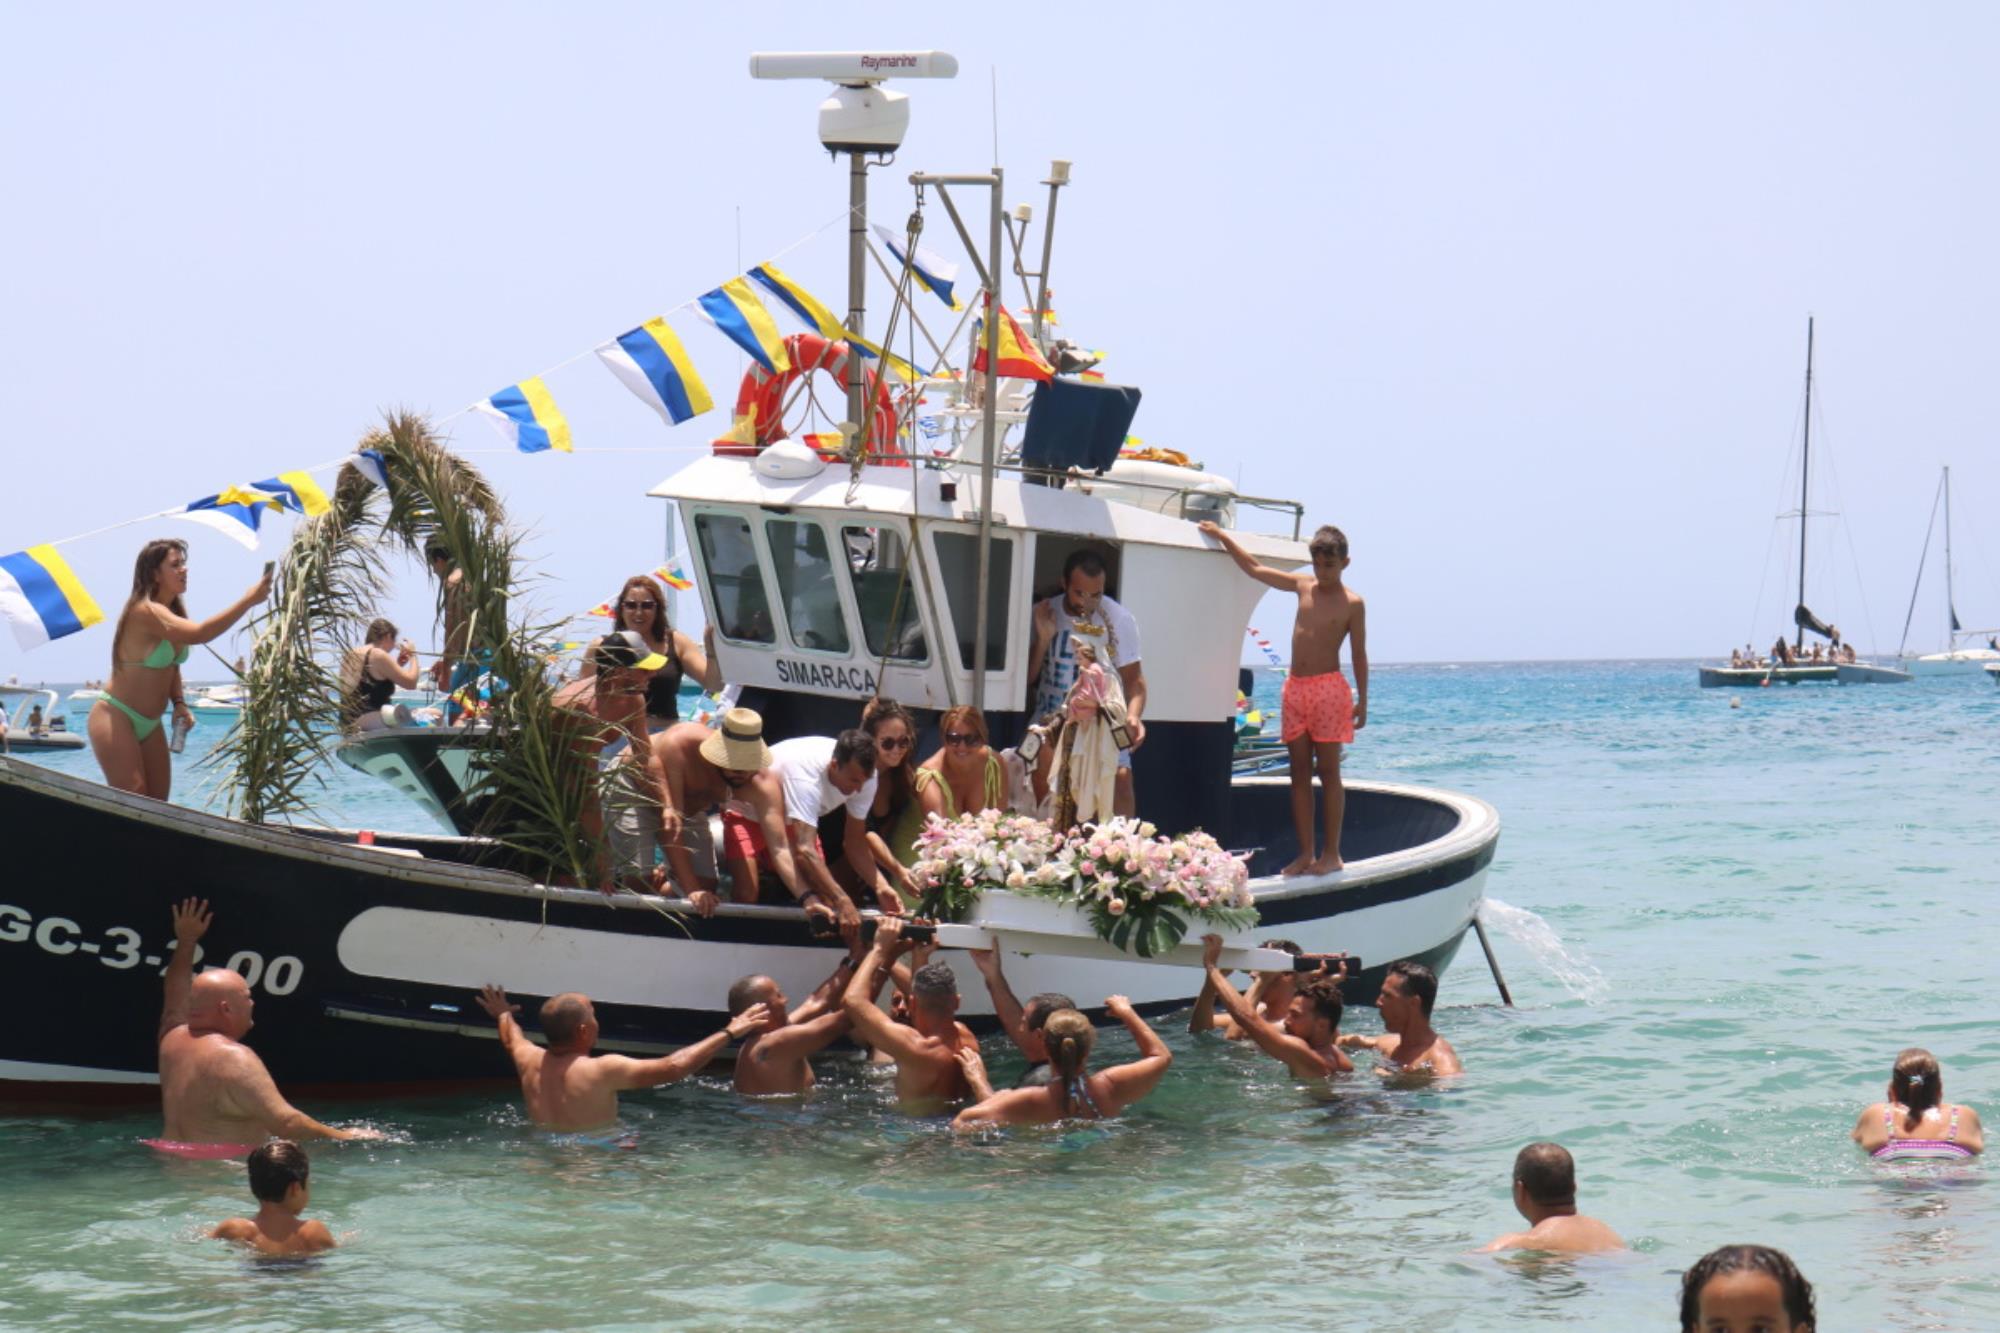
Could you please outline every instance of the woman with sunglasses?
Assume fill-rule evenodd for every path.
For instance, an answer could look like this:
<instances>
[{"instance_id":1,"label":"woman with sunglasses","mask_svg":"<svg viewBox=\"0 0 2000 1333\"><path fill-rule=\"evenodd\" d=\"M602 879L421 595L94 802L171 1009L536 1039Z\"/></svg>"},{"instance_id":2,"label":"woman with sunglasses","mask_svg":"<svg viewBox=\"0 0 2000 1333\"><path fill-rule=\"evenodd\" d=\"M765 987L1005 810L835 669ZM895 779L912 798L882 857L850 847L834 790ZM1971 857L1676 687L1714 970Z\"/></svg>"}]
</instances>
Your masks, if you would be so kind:
<instances>
[{"instance_id":1,"label":"woman with sunglasses","mask_svg":"<svg viewBox=\"0 0 2000 1333\"><path fill-rule=\"evenodd\" d=\"M921 765L914 775L915 796L926 816L934 812L949 822L963 813L973 813L988 809L1006 810L1010 785L1003 761L990 748L987 727L980 711L967 705L945 710L939 721L942 748Z\"/></svg>"},{"instance_id":2,"label":"woman with sunglasses","mask_svg":"<svg viewBox=\"0 0 2000 1333\"><path fill-rule=\"evenodd\" d=\"M667 658L667 665L652 673L645 691L649 731L657 731L680 721L678 693L684 675L694 678L710 695L721 691L723 679L713 646L713 626L707 627L701 646L669 624L664 593L657 582L649 576L635 575L626 581L618 597L612 601L613 633L630 630L639 633L653 650ZM599 639L584 654L583 679L594 675L596 650Z\"/></svg>"},{"instance_id":3,"label":"woman with sunglasses","mask_svg":"<svg viewBox=\"0 0 2000 1333\"><path fill-rule=\"evenodd\" d=\"M875 740L877 785L875 798L865 822L869 847L888 882L913 903L919 894L907 867L915 861L914 840L923 823L923 810L915 795L913 752L917 727L908 709L892 699L877 697L865 706L859 726ZM836 866L836 873L853 893L843 866Z\"/></svg>"}]
</instances>

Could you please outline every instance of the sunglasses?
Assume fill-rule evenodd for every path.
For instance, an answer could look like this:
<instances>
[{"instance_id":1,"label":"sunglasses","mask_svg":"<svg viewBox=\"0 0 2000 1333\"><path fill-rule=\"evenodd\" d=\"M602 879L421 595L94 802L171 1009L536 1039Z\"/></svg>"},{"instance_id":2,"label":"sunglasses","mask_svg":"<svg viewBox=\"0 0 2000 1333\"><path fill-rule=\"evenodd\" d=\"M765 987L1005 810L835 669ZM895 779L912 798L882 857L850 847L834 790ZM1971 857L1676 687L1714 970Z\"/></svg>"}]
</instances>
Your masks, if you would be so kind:
<instances>
[{"instance_id":1,"label":"sunglasses","mask_svg":"<svg viewBox=\"0 0 2000 1333\"><path fill-rule=\"evenodd\" d=\"M910 738L904 737L900 738L891 738L878 740L876 744L878 750L891 751L900 751L908 749L913 743Z\"/></svg>"},{"instance_id":2,"label":"sunglasses","mask_svg":"<svg viewBox=\"0 0 2000 1333\"><path fill-rule=\"evenodd\" d=\"M651 600L642 601L628 599L621 602L623 609L636 611L656 609L659 603Z\"/></svg>"},{"instance_id":3,"label":"sunglasses","mask_svg":"<svg viewBox=\"0 0 2000 1333\"><path fill-rule=\"evenodd\" d=\"M969 733L945 733L942 739L946 745L955 747L968 748L983 744L982 740L975 734Z\"/></svg>"}]
</instances>

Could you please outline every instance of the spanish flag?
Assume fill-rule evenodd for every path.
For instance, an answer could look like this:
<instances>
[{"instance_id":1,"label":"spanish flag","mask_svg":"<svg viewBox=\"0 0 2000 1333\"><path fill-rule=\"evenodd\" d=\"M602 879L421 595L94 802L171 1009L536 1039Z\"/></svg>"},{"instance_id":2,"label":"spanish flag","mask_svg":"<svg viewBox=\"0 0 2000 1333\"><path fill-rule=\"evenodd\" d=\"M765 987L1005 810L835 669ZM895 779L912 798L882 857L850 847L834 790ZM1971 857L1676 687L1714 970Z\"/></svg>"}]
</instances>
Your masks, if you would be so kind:
<instances>
[{"instance_id":1,"label":"spanish flag","mask_svg":"<svg viewBox=\"0 0 2000 1333\"><path fill-rule=\"evenodd\" d=\"M475 405L475 409L488 417L501 437L525 454L553 450L573 452L570 427L540 377L533 377L498 392Z\"/></svg>"},{"instance_id":2,"label":"spanish flag","mask_svg":"<svg viewBox=\"0 0 2000 1333\"><path fill-rule=\"evenodd\" d=\"M717 328L757 361L772 375L790 371L790 360L778 328L745 277L739 276L698 298L701 313Z\"/></svg>"},{"instance_id":3,"label":"spanish flag","mask_svg":"<svg viewBox=\"0 0 2000 1333\"><path fill-rule=\"evenodd\" d=\"M997 333L997 374L1008 377L1025 378L1045 382L1052 378L1054 371L1010 313L1000 305ZM986 368L986 340L982 320L975 324L976 349L972 369L976 372L984 372Z\"/></svg>"},{"instance_id":4,"label":"spanish flag","mask_svg":"<svg viewBox=\"0 0 2000 1333\"><path fill-rule=\"evenodd\" d=\"M6 616L23 651L97 624L104 618L101 610L53 546L43 545L0 557L0 615Z\"/></svg>"}]
</instances>

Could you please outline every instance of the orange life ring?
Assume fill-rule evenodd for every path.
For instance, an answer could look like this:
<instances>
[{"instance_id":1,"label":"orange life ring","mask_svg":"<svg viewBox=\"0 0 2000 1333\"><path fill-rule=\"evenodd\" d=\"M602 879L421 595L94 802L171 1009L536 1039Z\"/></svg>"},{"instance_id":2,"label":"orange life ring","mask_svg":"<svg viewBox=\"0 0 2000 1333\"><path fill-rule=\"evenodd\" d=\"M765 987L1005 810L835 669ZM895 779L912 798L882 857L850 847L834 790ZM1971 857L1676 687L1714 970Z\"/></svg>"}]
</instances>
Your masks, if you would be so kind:
<instances>
[{"instance_id":1,"label":"orange life ring","mask_svg":"<svg viewBox=\"0 0 2000 1333\"><path fill-rule=\"evenodd\" d=\"M844 392L850 387L853 370L862 359L853 353L848 343L808 331L792 334L784 340L790 369L775 374L754 361L742 379L735 409L736 421L751 417L754 422L754 444L727 436L713 442L716 454L753 455L778 439L787 437L782 415L786 397L796 382L817 370L829 373ZM873 404L867 447L870 454L884 455L896 453L896 411L886 379L863 364L864 391Z\"/></svg>"}]
</instances>

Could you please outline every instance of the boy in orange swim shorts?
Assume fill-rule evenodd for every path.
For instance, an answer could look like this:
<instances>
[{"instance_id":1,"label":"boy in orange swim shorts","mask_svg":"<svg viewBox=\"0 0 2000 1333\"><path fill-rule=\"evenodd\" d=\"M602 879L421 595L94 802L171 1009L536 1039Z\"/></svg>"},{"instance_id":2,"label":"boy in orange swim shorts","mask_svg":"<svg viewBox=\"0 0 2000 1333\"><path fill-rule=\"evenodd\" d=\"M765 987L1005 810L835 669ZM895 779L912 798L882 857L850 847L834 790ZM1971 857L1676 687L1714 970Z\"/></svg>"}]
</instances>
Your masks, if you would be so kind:
<instances>
[{"instance_id":1,"label":"boy in orange swim shorts","mask_svg":"<svg viewBox=\"0 0 2000 1333\"><path fill-rule=\"evenodd\" d=\"M1290 755L1292 809L1299 853L1280 873L1287 876L1328 873L1343 868L1339 845L1344 815L1344 789L1340 777L1341 749L1366 722L1368 679L1364 600L1342 581L1349 562L1347 537L1336 527L1322 525L1310 540L1311 574L1288 573L1260 564L1231 535L1212 522L1202 522L1199 529L1221 545L1249 577L1298 596L1290 669L1281 694L1282 737ZM1313 780L1317 768L1324 806L1325 850L1320 852L1314 835ZM1355 679L1353 691L1341 671L1341 646L1351 640Z\"/></svg>"}]
</instances>

